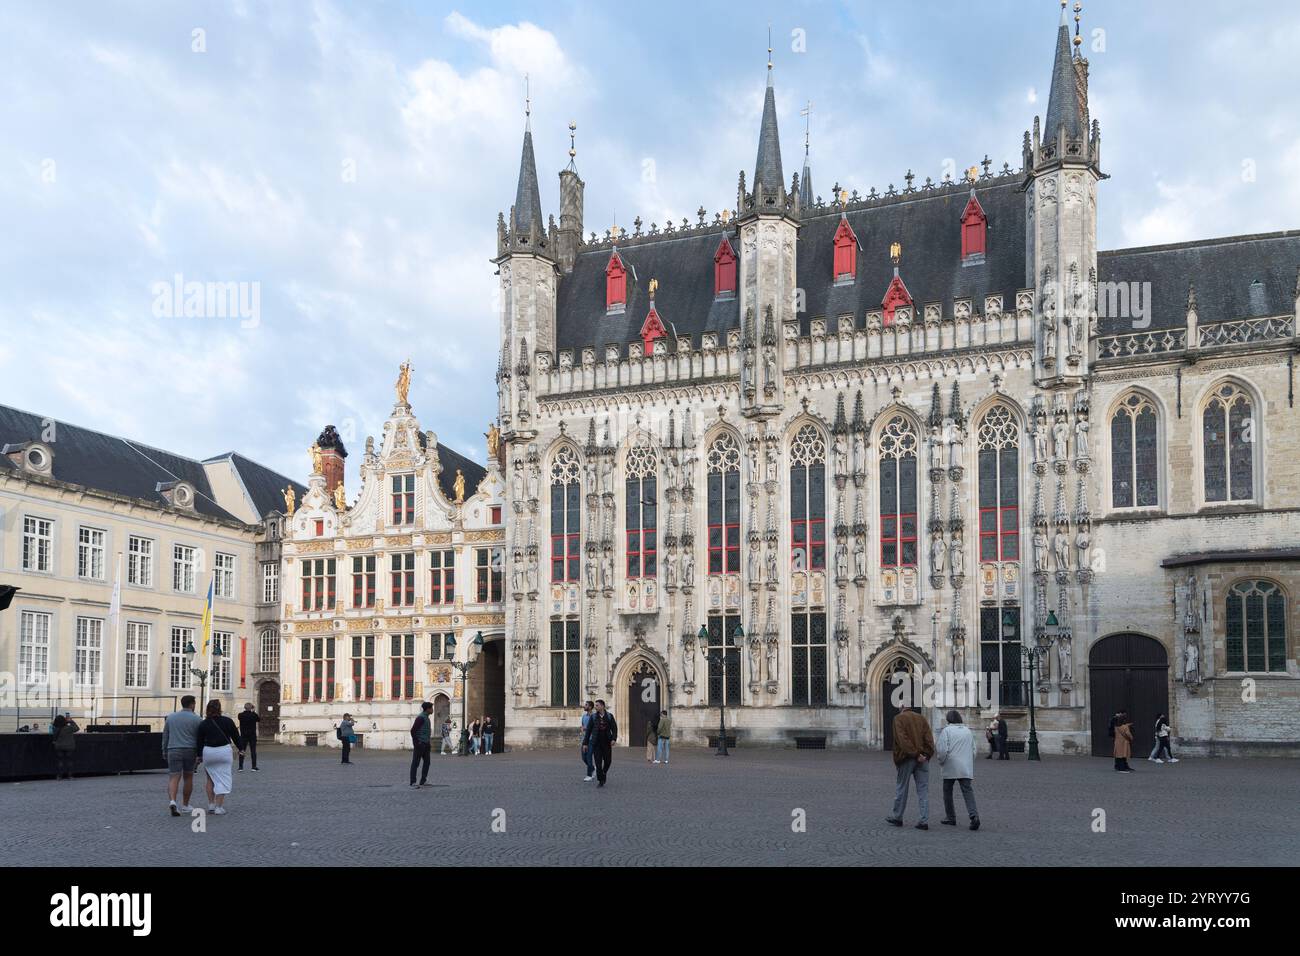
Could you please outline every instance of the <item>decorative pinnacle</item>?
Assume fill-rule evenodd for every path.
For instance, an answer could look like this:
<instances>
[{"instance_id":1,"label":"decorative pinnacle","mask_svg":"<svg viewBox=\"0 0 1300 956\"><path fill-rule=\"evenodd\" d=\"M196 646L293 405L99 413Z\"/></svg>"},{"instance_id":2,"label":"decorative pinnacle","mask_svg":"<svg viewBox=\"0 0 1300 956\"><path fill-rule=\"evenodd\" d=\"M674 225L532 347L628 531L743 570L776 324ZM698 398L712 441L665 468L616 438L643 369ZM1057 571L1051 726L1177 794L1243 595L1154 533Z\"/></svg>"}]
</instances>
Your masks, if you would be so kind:
<instances>
[{"instance_id":1,"label":"decorative pinnacle","mask_svg":"<svg viewBox=\"0 0 1300 956\"><path fill-rule=\"evenodd\" d=\"M571 121L568 127L570 131L571 145L569 153L571 160L576 156L575 140L576 128L576 122Z\"/></svg>"},{"instance_id":2,"label":"decorative pinnacle","mask_svg":"<svg viewBox=\"0 0 1300 956\"><path fill-rule=\"evenodd\" d=\"M526 125L526 129L531 129L530 122L531 110L530 85L529 74L525 72L525 103Z\"/></svg>"},{"instance_id":3,"label":"decorative pinnacle","mask_svg":"<svg viewBox=\"0 0 1300 956\"><path fill-rule=\"evenodd\" d=\"M805 108L801 111L801 115L806 118L805 141L805 159L809 157L810 141L810 118L813 107L813 102L809 99Z\"/></svg>"}]
</instances>

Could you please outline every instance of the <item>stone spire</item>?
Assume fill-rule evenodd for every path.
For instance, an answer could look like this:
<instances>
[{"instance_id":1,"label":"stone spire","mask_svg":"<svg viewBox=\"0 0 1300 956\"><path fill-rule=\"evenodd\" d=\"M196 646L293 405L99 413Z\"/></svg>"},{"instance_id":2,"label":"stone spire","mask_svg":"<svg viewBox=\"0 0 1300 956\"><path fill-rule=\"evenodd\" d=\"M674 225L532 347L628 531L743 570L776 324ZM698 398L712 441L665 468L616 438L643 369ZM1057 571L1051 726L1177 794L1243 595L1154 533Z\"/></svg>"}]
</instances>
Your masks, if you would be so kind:
<instances>
[{"instance_id":1,"label":"stone spire","mask_svg":"<svg viewBox=\"0 0 1300 956\"><path fill-rule=\"evenodd\" d=\"M800 194L799 199L801 207L806 209L812 206L815 197L812 188L810 162L810 119L812 108L812 104L810 100L803 113L806 118L805 141L805 156L800 178Z\"/></svg>"},{"instance_id":2,"label":"stone spire","mask_svg":"<svg viewBox=\"0 0 1300 956\"><path fill-rule=\"evenodd\" d=\"M537 235L544 235L544 220L541 207L531 128L531 110L530 99L526 98L526 121L515 204L512 210L511 232L516 242L532 235L535 229Z\"/></svg>"},{"instance_id":3,"label":"stone spire","mask_svg":"<svg viewBox=\"0 0 1300 956\"><path fill-rule=\"evenodd\" d=\"M1080 71L1071 52L1070 32L1067 21L1067 0L1061 0L1061 19L1057 34L1056 49L1043 137L1049 141L1055 139L1059 127L1064 126L1066 138L1079 139L1086 137L1088 130L1086 114L1086 88L1080 89Z\"/></svg>"},{"instance_id":4,"label":"stone spire","mask_svg":"<svg viewBox=\"0 0 1300 956\"><path fill-rule=\"evenodd\" d=\"M770 204L775 205L781 202L784 184L774 92L771 56L770 45L767 80L753 186L756 204L760 207Z\"/></svg>"}]
</instances>

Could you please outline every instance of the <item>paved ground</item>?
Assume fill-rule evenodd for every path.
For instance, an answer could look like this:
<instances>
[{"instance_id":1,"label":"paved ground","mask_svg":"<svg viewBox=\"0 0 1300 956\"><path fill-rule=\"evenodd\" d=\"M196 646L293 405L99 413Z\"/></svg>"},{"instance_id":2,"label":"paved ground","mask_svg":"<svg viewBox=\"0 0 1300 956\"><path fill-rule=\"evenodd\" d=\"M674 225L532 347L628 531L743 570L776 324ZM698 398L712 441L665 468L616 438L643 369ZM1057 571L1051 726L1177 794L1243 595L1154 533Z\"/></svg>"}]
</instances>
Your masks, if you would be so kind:
<instances>
[{"instance_id":1,"label":"paved ground","mask_svg":"<svg viewBox=\"0 0 1300 956\"><path fill-rule=\"evenodd\" d=\"M648 765L637 751L618 750L607 788L584 782L577 752L521 752L473 758L433 757L431 788L412 792L405 786L409 753L354 751L355 766L340 766L337 751L265 746L259 773L236 774L227 816L207 818L206 833L191 832L191 821L166 815L165 773L0 784L0 865L403 865L818 865L1294 865L1300 854L1293 807L1300 788L1300 760L1189 760L1161 767L1139 759L1135 775L1114 774L1107 759L1050 757L1040 764L978 760L975 784L984 827L978 832L938 825L942 805L937 776L931 791L931 830L917 831L914 795L904 830L886 825L895 774L887 753L740 750L724 760L707 751L678 748L669 767ZM792 832L795 809L806 812L806 833ZM1092 832L1096 808L1105 811L1106 833ZM494 811L504 810L505 833L493 832Z\"/></svg>"}]
</instances>

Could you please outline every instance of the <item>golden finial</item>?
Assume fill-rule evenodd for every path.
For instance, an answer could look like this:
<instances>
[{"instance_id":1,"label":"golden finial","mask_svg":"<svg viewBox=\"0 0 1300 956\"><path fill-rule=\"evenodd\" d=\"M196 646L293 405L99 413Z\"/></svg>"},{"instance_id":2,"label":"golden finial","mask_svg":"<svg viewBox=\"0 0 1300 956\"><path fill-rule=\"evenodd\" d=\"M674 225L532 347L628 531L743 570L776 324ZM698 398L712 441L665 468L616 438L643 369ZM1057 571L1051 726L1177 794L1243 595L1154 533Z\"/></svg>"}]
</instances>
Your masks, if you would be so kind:
<instances>
[{"instance_id":1,"label":"golden finial","mask_svg":"<svg viewBox=\"0 0 1300 956\"><path fill-rule=\"evenodd\" d=\"M978 166L973 165L966 170L968 182L975 183L978 173Z\"/></svg>"},{"instance_id":2,"label":"golden finial","mask_svg":"<svg viewBox=\"0 0 1300 956\"><path fill-rule=\"evenodd\" d=\"M651 299L653 300L657 291L659 284L657 278L651 278L649 285L649 294Z\"/></svg>"},{"instance_id":3,"label":"golden finial","mask_svg":"<svg viewBox=\"0 0 1300 956\"><path fill-rule=\"evenodd\" d=\"M767 64L769 72L773 69L772 55L773 51L771 35L771 25L769 22L768 29L768 64Z\"/></svg>"},{"instance_id":4,"label":"golden finial","mask_svg":"<svg viewBox=\"0 0 1300 956\"><path fill-rule=\"evenodd\" d=\"M573 159L576 155L575 139L576 129L576 122L571 121L568 126L570 131L571 145L569 152L570 159Z\"/></svg>"},{"instance_id":5,"label":"golden finial","mask_svg":"<svg viewBox=\"0 0 1300 956\"><path fill-rule=\"evenodd\" d=\"M731 214L730 210L725 208L720 212L721 220L724 224L728 222L730 218Z\"/></svg>"},{"instance_id":6,"label":"golden finial","mask_svg":"<svg viewBox=\"0 0 1300 956\"><path fill-rule=\"evenodd\" d=\"M901 257L901 244L895 240L890 247L890 256L895 266L899 264Z\"/></svg>"},{"instance_id":7,"label":"golden finial","mask_svg":"<svg viewBox=\"0 0 1300 956\"><path fill-rule=\"evenodd\" d=\"M840 203L843 205L846 205L848 201L849 195L848 190L842 189L839 194Z\"/></svg>"}]
</instances>

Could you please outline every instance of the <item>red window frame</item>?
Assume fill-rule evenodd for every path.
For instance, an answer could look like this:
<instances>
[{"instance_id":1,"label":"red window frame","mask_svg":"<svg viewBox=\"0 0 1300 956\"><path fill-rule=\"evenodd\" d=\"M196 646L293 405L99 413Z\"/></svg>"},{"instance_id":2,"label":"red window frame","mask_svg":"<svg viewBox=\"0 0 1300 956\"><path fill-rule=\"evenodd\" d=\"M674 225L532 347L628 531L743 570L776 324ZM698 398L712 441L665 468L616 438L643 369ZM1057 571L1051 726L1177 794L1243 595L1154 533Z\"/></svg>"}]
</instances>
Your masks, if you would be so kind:
<instances>
[{"instance_id":1,"label":"red window frame","mask_svg":"<svg viewBox=\"0 0 1300 956\"><path fill-rule=\"evenodd\" d=\"M833 281L856 278L856 263L857 243L856 236L846 218L842 217L834 237Z\"/></svg>"},{"instance_id":2,"label":"red window frame","mask_svg":"<svg viewBox=\"0 0 1300 956\"><path fill-rule=\"evenodd\" d=\"M324 535L324 523L323 519L315 519L314 524L314 534L316 537L320 537Z\"/></svg>"},{"instance_id":3,"label":"red window frame","mask_svg":"<svg viewBox=\"0 0 1300 956\"><path fill-rule=\"evenodd\" d=\"M607 291L606 306L607 310L626 303L626 271L621 259L616 251L612 253L606 269L607 285Z\"/></svg>"},{"instance_id":4,"label":"red window frame","mask_svg":"<svg viewBox=\"0 0 1300 956\"><path fill-rule=\"evenodd\" d=\"M728 294L734 295L736 291L736 257L733 249L728 239L723 238L715 254L714 260L715 268L715 298Z\"/></svg>"},{"instance_id":5,"label":"red window frame","mask_svg":"<svg viewBox=\"0 0 1300 956\"><path fill-rule=\"evenodd\" d=\"M806 556L805 570L824 570L826 566L825 529L825 518L791 520L791 565L793 569L794 551L802 546ZM820 550L820 559L814 557Z\"/></svg>"},{"instance_id":6,"label":"red window frame","mask_svg":"<svg viewBox=\"0 0 1300 956\"><path fill-rule=\"evenodd\" d=\"M436 605L453 604L455 599L454 562L454 549L438 549L430 552L430 603Z\"/></svg>"},{"instance_id":7,"label":"red window frame","mask_svg":"<svg viewBox=\"0 0 1300 956\"><path fill-rule=\"evenodd\" d=\"M411 634L391 636L390 700L407 700L414 699L414 683L415 667L414 654L415 636Z\"/></svg>"},{"instance_id":8,"label":"red window frame","mask_svg":"<svg viewBox=\"0 0 1300 956\"><path fill-rule=\"evenodd\" d=\"M307 656L301 658L302 689L303 699L309 702L334 701L335 662L334 657L334 638L324 638L304 639L301 647Z\"/></svg>"},{"instance_id":9,"label":"red window frame","mask_svg":"<svg viewBox=\"0 0 1300 956\"><path fill-rule=\"evenodd\" d=\"M354 636L353 641L352 670L353 690L354 699L368 701L374 699L374 675L375 665L373 636Z\"/></svg>"},{"instance_id":10,"label":"red window frame","mask_svg":"<svg viewBox=\"0 0 1300 956\"><path fill-rule=\"evenodd\" d=\"M626 576L630 579L653 578L657 576L658 567L657 556L657 522L646 525L646 509L640 503L643 496L643 478L629 478L627 484L626 508L634 509L637 527L625 529ZM647 570L648 565L653 565L653 570Z\"/></svg>"},{"instance_id":11,"label":"red window frame","mask_svg":"<svg viewBox=\"0 0 1300 956\"><path fill-rule=\"evenodd\" d=\"M901 306L911 306L913 301L901 279L895 274L882 302L883 322L884 326L893 326L895 309Z\"/></svg>"},{"instance_id":12,"label":"red window frame","mask_svg":"<svg viewBox=\"0 0 1300 956\"><path fill-rule=\"evenodd\" d=\"M1018 505L1007 506L985 507L979 508L979 531L980 545L979 554L981 560L1019 561L1019 528ZM985 557L985 541L990 538L994 540L993 554L999 556L995 558ZM992 530L986 530L985 517L988 513L994 517Z\"/></svg>"},{"instance_id":13,"label":"red window frame","mask_svg":"<svg viewBox=\"0 0 1300 956\"><path fill-rule=\"evenodd\" d=\"M639 334L643 341L644 355L650 357L653 353L653 345L656 340L666 334L665 329L656 311L653 307L648 314Z\"/></svg>"},{"instance_id":14,"label":"red window frame","mask_svg":"<svg viewBox=\"0 0 1300 956\"><path fill-rule=\"evenodd\" d=\"M414 488L415 478L414 474L392 476L391 490L392 508L392 524L397 525L412 524L415 519L415 499Z\"/></svg>"},{"instance_id":15,"label":"red window frame","mask_svg":"<svg viewBox=\"0 0 1300 956\"><path fill-rule=\"evenodd\" d=\"M336 558L318 558L304 560L302 567L302 611L334 610L336 599Z\"/></svg>"},{"instance_id":16,"label":"red window frame","mask_svg":"<svg viewBox=\"0 0 1300 956\"><path fill-rule=\"evenodd\" d=\"M353 607L358 608L371 608L375 607L376 591L376 558L372 555L354 556L353 561L352 581Z\"/></svg>"},{"instance_id":17,"label":"red window frame","mask_svg":"<svg viewBox=\"0 0 1300 956\"><path fill-rule=\"evenodd\" d=\"M413 606L415 602L415 552L400 552L392 555L390 564L391 574L391 607L406 607Z\"/></svg>"},{"instance_id":18,"label":"red window frame","mask_svg":"<svg viewBox=\"0 0 1300 956\"><path fill-rule=\"evenodd\" d=\"M490 506L490 523L496 525L502 523L502 506Z\"/></svg>"},{"instance_id":19,"label":"red window frame","mask_svg":"<svg viewBox=\"0 0 1300 956\"><path fill-rule=\"evenodd\" d=\"M976 254L984 254L986 250L986 227L987 219L977 198L972 194L964 210L961 222L962 255L963 259Z\"/></svg>"}]
</instances>

